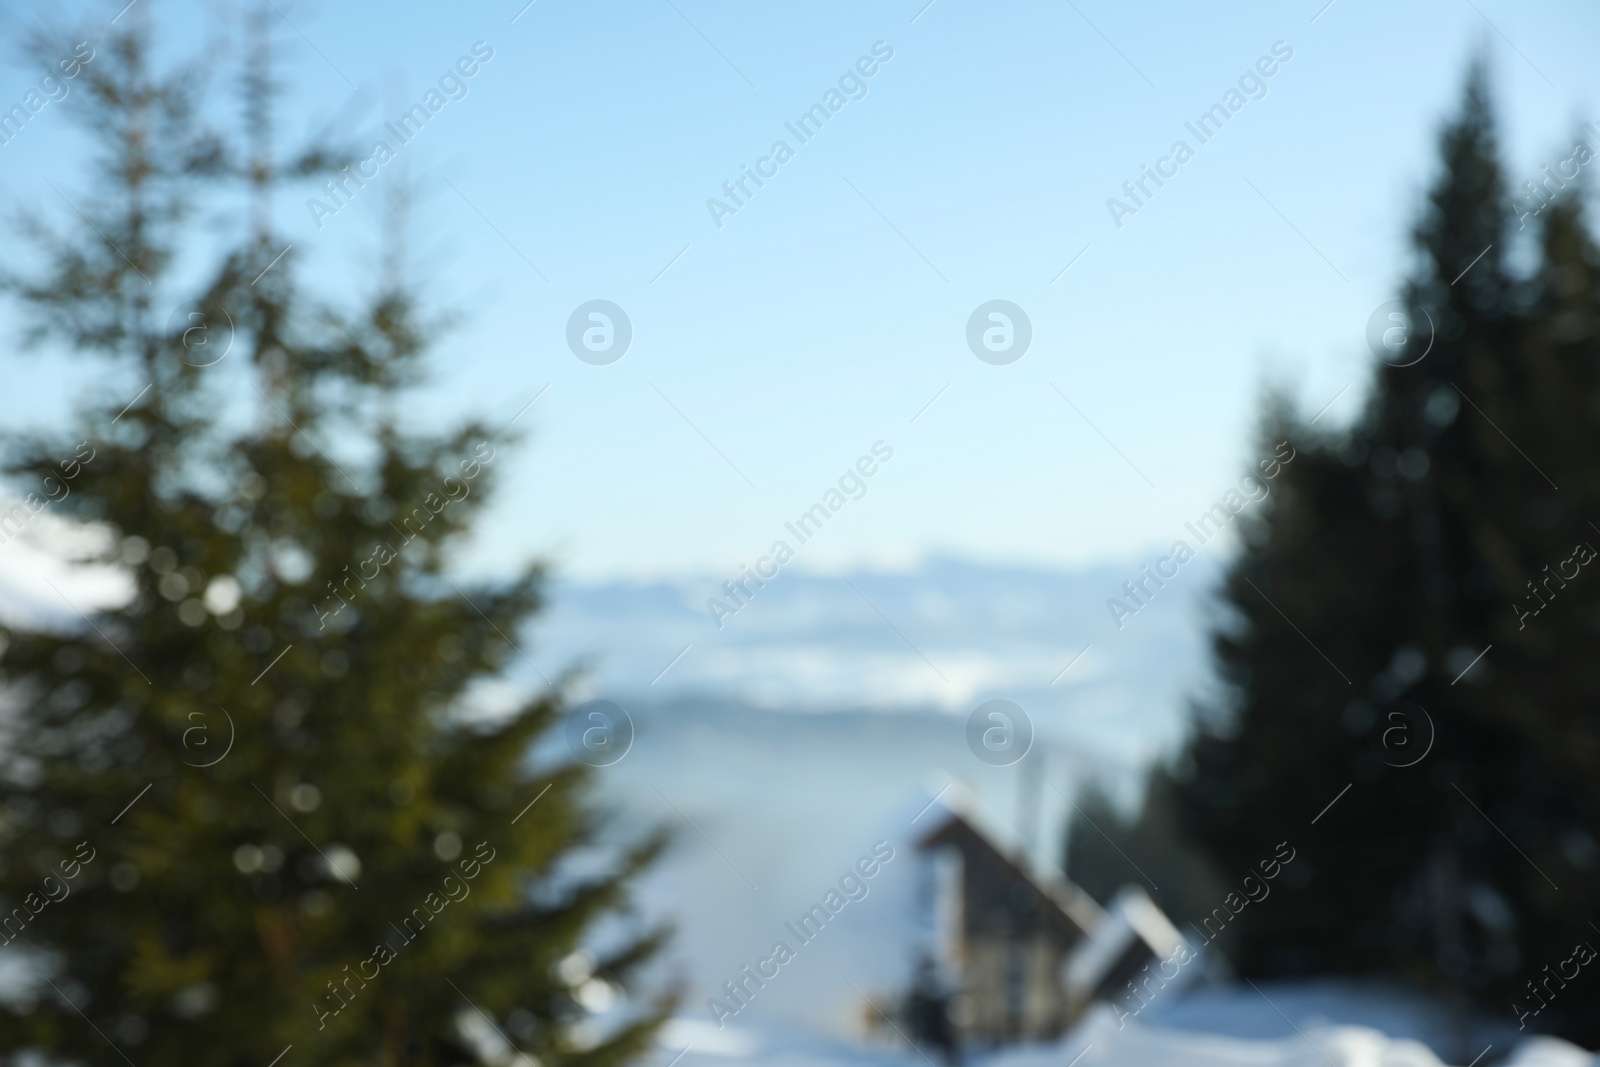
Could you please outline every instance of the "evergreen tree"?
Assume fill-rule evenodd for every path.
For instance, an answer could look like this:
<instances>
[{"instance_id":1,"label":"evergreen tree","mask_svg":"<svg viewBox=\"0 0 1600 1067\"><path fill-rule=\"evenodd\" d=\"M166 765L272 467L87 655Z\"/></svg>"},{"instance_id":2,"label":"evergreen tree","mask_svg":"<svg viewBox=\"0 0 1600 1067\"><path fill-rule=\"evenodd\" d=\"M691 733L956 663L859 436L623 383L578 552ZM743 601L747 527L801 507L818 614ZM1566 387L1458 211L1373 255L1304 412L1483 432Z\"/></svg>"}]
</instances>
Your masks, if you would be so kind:
<instances>
[{"instance_id":1,"label":"evergreen tree","mask_svg":"<svg viewBox=\"0 0 1600 1067\"><path fill-rule=\"evenodd\" d=\"M1376 364L1365 410L1347 431L1312 426L1278 403L1263 418L1263 446L1288 439L1298 451L1258 510L1239 517L1243 546L1220 591L1227 617L1213 637L1224 696L1199 707L1190 743L1152 785L1229 884L1251 874L1282 840L1298 851L1273 895L1230 925L1234 962L1245 975L1385 974L1419 982L1533 1027L1600 1044L1592 989L1531 996L1582 940L1600 944L1594 927L1600 800L1600 675L1591 647L1600 616L1600 574L1583 564L1599 544L1600 486L1592 458L1600 448L1599 274L1580 200L1558 196L1525 235L1513 227L1481 65L1470 76L1463 110L1441 136L1442 168L1414 233L1419 260L1403 297L1411 328L1401 351ZM1507 263L1520 240L1538 265L1520 276Z\"/></svg>"},{"instance_id":2,"label":"evergreen tree","mask_svg":"<svg viewBox=\"0 0 1600 1067\"><path fill-rule=\"evenodd\" d=\"M1216 901L1227 892L1206 860L1180 833L1171 804L1163 798L1151 796L1149 791L1160 783L1154 779L1146 783L1146 794L1137 813L1121 811L1099 782L1092 781L1078 792L1066 830L1063 869L1069 879L1103 905L1108 905L1125 886L1141 887L1182 930L1185 923L1200 923Z\"/></svg>"},{"instance_id":3,"label":"evergreen tree","mask_svg":"<svg viewBox=\"0 0 1600 1067\"><path fill-rule=\"evenodd\" d=\"M271 223L272 190L342 162L321 149L281 162L272 153L268 20L256 19L244 71L245 141L206 133L202 68L153 69L150 6L126 11L78 77L77 106L99 151L90 188L69 193L83 216L28 223L40 260L8 280L32 324L31 338L102 360L110 388L80 409L73 434L9 440L8 467L28 511L83 525L94 541L80 562L122 575L129 595L117 607L71 614L60 628L0 631L5 705L0 770L0 948L25 965L26 989L0 1004L0 1060L181 1063L199 1065L282 1064L622 1064L648 1048L674 997L640 987L641 973L665 935L631 913L628 886L661 847L655 836L618 850L600 849L583 766L533 766L528 751L560 715L559 694L548 693L491 722L470 715L473 690L517 653L511 636L540 602L537 569L498 587L457 587L445 567L489 495L505 433L473 421L440 438L412 432L424 357L437 332L395 278L349 311L310 298ZM243 182L250 230L195 289L194 258L210 246L200 207L238 204Z\"/></svg>"}]
</instances>

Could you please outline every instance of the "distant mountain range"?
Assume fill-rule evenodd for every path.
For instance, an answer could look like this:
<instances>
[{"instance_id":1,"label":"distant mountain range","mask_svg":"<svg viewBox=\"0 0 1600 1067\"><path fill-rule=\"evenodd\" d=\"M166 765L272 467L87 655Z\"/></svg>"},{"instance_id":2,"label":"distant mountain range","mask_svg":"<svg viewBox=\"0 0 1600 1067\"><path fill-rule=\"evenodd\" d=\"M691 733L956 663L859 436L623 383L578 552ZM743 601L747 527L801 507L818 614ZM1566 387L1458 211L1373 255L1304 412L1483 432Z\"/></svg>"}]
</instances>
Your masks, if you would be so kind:
<instances>
[{"instance_id":1,"label":"distant mountain range","mask_svg":"<svg viewBox=\"0 0 1600 1067\"><path fill-rule=\"evenodd\" d=\"M616 700L624 706L702 701L786 711L923 711L964 716L985 699L1002 698L1016 702L1032 716L1042 736L1075 741L1116 762L1142 762L1171 743L1181 728L1184 702L1206 678L1202 608L1218 571L1210 559L1196 559L1143 611L1119 630L1105 604L1138 569L1103 567L1067 572L936 559L905 572L866 571L831 575L785 571L750 598L746 607L718 628L705 601L726 596L717 579L552 584L548 609L533 626L525 649L547 678L580 663L589 670L576 692ZM521 662L512 673L533 677Z\"/></svg>"}]
</instances>

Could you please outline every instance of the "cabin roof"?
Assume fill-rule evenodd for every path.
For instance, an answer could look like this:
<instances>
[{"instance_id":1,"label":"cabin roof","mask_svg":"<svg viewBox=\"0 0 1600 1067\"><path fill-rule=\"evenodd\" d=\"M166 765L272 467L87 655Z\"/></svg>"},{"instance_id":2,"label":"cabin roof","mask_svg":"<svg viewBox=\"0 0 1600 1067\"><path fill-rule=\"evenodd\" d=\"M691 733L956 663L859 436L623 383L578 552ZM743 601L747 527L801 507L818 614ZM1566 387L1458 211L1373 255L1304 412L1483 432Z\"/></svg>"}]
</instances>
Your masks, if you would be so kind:
<instances>
[{"instance_id":1,"label":"cabin roof","mask_svg":"<svg viewBox=\"0 0 1600 1067\"><path fill-rule=\"evenodd\" d=\"M940 792L927 812L932 817L915 844L920 852L946 844L983 849L997 863L1051 904L1066 921L1086 935L1106 922L1107 914L1088 893L1073 883L1058 868L1030 857L1020 841L981 809L975 799L956 783Z\"/></svg>"}]
</instances>

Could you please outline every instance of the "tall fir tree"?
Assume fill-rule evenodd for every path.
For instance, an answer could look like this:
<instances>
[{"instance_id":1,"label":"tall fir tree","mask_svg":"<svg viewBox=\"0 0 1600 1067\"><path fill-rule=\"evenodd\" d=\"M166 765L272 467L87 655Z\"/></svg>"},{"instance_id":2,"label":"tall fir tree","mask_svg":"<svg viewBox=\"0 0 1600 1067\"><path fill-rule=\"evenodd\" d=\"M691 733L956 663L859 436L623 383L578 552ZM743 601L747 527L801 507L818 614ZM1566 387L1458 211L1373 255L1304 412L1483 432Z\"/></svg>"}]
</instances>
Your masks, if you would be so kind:
<instances>
[{"instance_id":1,"label":"tall fir tree","mask_svg":"<svg viewBox=\"0 0 1600 1067\"><path fill-rule=\"evenodd\" d=\"M1230 956L1246 976L1385 974L1436 989L1455 1002L1595 1045L1600 1037L1592 990L1545 994L1545 976L1600 935L1589 923L1600 889L1599 672L1590 648L1600 624L1600 568L1586 566L1600 540L1600 487L1592 458L1600 448L1600 275L1579 198L1558 194L1521 234L1500 167L1484 67L1474 65L1461 113L1441 135L1442 168L1415 230L1418 264L1402 298L1410 329L1400 350L1376 363L1364 412L1347 431L1314 426L1277 402L1262 419L1263 446L1288 439L1298 451L1260 508L1239 518L1242 548L1219 593L1226 613L1213 638L1223 696L1199 706L1189 744L1150 784L1149 804L1170 808L1227 883L1249 874L1284 840L1297 852L1272 896L1227 924ZM1537 264L1524 275L1509 267L1520 245Z\"/></svg>"},{"instance_id":2,"label":"tall fir tree","mask_svg":"<svg viewBox=\"0 0 1600 1067\"><path fill-rule=\"evenodd\" d=\"M270 20L256 17L245 54L243 138L206 133L201 65L156 71L149 4L126 11L78 76L76 105L99 152L88 189L70 192L78 215L28 223L40 259L7 279L39 342L99 359L113 388L80 408L74 433L8 440L8 470L25 501L6 516L32 528L81 526L94 545L77 562L121 577L127 593L114 607L68 611L61 626L0 630L5 707L0 776L0 948L24 965L25 989L0 1003L0 1061L175 1062L200 1065L302 1064L623 1064L647 1050L675 1000L640 974L666 936L629 905L630 882L661 848L657 836L601 849L584 766L531 764L530 748L561 715L554 690L491 722L471 714L473 690L518 654L512 637L540 601L537 569L499 586L457 585L445 570L503 466L504 433L473 421L440 438L414 432L424 358L436 332L395 278L348 311L309 297L271 222L274 189L339 166L337 155L316 149L282 162L272 152ZM216 242L203 210L246 203L247 231L202 284L188 289L196 257Z\"/></svg>"}]
</instances>

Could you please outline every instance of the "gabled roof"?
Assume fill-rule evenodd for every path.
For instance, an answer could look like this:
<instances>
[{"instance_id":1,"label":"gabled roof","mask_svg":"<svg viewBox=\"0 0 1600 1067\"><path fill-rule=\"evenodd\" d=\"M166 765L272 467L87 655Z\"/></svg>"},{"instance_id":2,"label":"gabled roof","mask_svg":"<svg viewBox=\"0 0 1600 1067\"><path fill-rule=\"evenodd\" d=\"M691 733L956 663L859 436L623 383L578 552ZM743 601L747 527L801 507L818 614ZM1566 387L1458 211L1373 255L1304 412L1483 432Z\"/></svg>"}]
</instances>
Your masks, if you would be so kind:
<instances>
[{"instance_id":1,"label":"gabled roof","mask_svg":"<svg viewBox=\"0 0 1600 1067\"><path fill-rule=\"evenodd\" d=\"M956 841L959 837L966 836L990 853L996 861L1052 904L1064 918L1087 935L1106 922L1107 914L1089 894L1073 883L1056 866L1031 858L1019 839L982 809L976 798L958 783L951 783L940 792L918 820L930 819L915 845L921 851Z\"/></svg>"}]
</instances>

